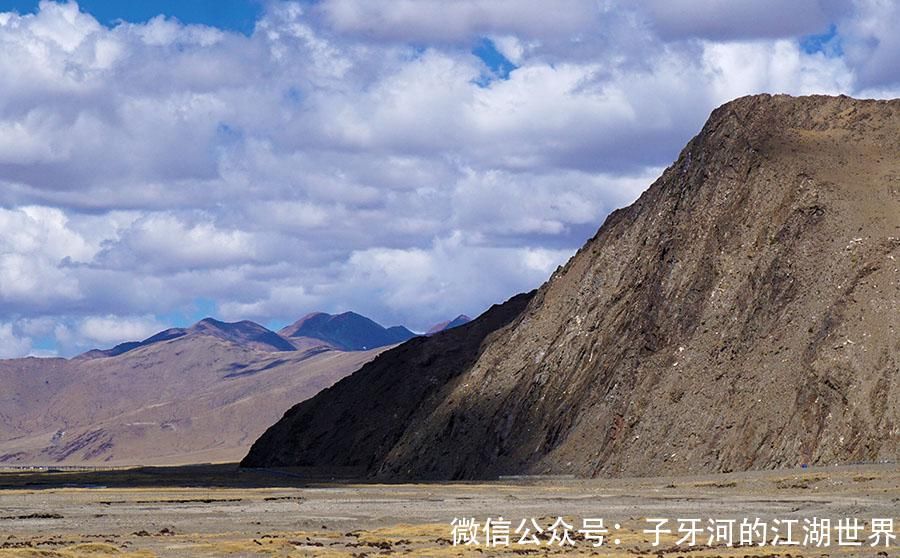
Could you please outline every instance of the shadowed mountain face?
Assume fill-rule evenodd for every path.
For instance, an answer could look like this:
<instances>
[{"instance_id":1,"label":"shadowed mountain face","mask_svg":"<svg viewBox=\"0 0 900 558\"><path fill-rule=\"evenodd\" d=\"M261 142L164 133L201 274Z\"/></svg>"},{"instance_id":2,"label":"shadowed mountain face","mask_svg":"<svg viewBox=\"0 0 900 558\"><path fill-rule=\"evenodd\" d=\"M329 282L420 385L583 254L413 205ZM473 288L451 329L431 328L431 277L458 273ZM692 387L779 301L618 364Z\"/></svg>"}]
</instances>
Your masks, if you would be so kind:
<instances>
[{"instance_id":1,"label":"shadowed mountain face","mask_svg":"<svg viewBox=\"0 0 900 558\"><path fill-rule=\"evenodd\" d=\"M436 333L457 327L465 324L471 321L471 318L463 314L461 314L452 320L438 323L427 330L426 335L432 335Z\"/></svg>"},{"instance_id":2,"label":"shadowed mountain face","mask_svg":"<svg viewBox=\"0 0 900 558\"><path fill-rule=\"evenodd\" d=\"M534 293L517 295L502 305L494 306L474 321L431 337L418 337L386 352L343 381L293 408L258 440L242 464L246 466L313 465L352 467L365 471L377 469L408 427L427 417L427 412L442 400L459 375L474 363L489 335L517 318Z\"/></svg>"},{"instance_id":3,"label":"shadowed mountain face","mask_svg":"<svg viewBox=\"0 0 900 558\"><path fill-rule=\"evenodd\" d=\"M676 161L634 204L611 214L595 236L538 291L518 317L488 337L444 375L429 372L443 367L443 351L429 352L427 341L448 342L477 326L476 322L390 351L343 382L294 408L253 446L245 465L360 465L372 476L394 479L466 479L519 473L595 475L679 474L900 459L900 163L900 101L860 101L847 98L763 96L741 98L718 108ZM427 397L414 398L415 411L408 411L407 382L429 384Z\"/></svg>"},{"instance_id":4,"label":"shadowed mountain face","mask_svg":"<svg viewBox=\"0 0 900 558\"><path fill-rule=\"evenodd\" d=\"M282 329L279 333L284 337L291 338L304 337L322 340L342 350L366 350L404 342L416 336L416 334L401 326L386 328L370 319L353 312L346 312L336 315L321 313L309 314L293 324Z\"/></svg>"}]
</instances>

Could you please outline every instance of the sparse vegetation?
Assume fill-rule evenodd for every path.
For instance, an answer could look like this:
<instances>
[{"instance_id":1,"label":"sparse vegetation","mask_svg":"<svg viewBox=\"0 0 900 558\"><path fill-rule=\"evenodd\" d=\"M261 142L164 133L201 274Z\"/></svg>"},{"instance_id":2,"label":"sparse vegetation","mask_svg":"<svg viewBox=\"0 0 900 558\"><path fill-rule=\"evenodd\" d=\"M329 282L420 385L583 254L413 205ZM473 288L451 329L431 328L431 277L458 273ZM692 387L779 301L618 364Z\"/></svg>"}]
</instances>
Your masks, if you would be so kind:
<instances>
[{"instance_id":1,"label":"sparse vegetation","mask_svg":"<svg viewBox=\"0 0 900 558\"><path fill-rule=\"evenodd\" d=\"M604 556L616 558L638 556L698 557L787 556L786 552L747 553L746 548L700 547L688 553L676 546L675 534L663 536L661 547L651 547L645 518L654 516L683 517L796 517L804 509L830 517L891 515L900 499L900 470L890 464L790 474L781 471L730 474L725 477L602 480L554 479L526 479L489 483L441 483L406 485L352 484L313 484L294 477L256 473L233 474L233 467L215 466L102 472L109 488L71 488L72 480L90 480L99 472L22 474L0 474L0 485L18 485L0 491L0 508L9 511L0 522L0 558L124 558L315 557L350 558L388 556L466 557L471 556ZM620 521L621 529L612 531L609 538L620 540L597 551L583 542L573 549L543 546L539 549L520 545L494 548L453 546L450 522L454 515L483 519L500 515L513 520L533 517L545 527L554 521L558 512L576 526L582 517L605 517L609 526ZM665 487L678 485L677 498ZM799 491L785 499L784 489ZM727 488L728 500L717 497ZM814 495L801 487L817 487ZM865 500L865 510L855 504Z\"/></svg>"}]
</instances>

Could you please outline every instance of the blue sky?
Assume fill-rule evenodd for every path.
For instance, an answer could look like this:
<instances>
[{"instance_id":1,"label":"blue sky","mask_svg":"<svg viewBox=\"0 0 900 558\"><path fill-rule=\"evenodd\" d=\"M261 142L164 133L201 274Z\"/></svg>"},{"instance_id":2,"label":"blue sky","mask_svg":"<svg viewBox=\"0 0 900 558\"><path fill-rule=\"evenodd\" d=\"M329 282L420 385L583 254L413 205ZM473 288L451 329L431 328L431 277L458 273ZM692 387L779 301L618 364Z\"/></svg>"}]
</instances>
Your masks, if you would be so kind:
<instances>
[{"instance_id":1,"label":"blue sky","mask_svg":"<svg viewBox=\"0 0 900 558\"><path fill-rule=\"evenodd\" d=\"M830 57L838 57L843 56L843 52L837 30L837 26L832 23L826 32L822 33L808 35L800 38L800 44L805 53L812 54L821 53Z\"/></svg>"},{"instance_id":2,"label":"blue sky","mask_svg":"<svg viewBox=\"0 0 900 558\"><path fill-rule=\"evenodd\" d=\"M82 10L89 13L100 22L108 26L113 26L121 20L133 23L141 23L160 15L175 19L186 24L200 24L250 35L264 8L265 0L128 0L80 0L79 5ZM475 41L471 52L484 61L489 70L478 82L486 83L495 78L505 79L515 66L500 53L489 38L483 37ZM1 0L0 11L16 11L22 14L38 12L40 0Z\"/></svg>"},{"instance_id":3,"label":"blue sky","mask_svg":"<svg viewBox=\"0 0 900 558\"><path fill-rule=\"evenodd\" d=\"M263 8L262 0L89 0L81 0L79 4L83 10L90 13L99 21L107 25L113 25L118 19L134 23L144 22L158 15L177 18L181 22L191 24L202 24L235 31L245 34L250 34ZM2 0L0 4L0 11L17 11L21 13L33 13L37 11L39 2L34 0Z\"/></svg>"},{"instance_id":4,"label":"blue sky","mask_svg":"<svg viewBox=\"0 0 900 558\"><path fill-rule=\"evenodd\" d=\"M536 287L589 238L611 210L632 202L673 160L714 108L735 97L761 92L896 97L900 88L900 4L870 0L827 0L703 2L696 0L559 0L551 11L539 0L420 0L413 3L390 0L111 2L0 2L0 357L80 353L211 316L227 320L251 319L276 328L312 311L358 311L386 325L402 323L418 331L462 313L473 315L518 292Z\"/></svg>"}]
</instances>

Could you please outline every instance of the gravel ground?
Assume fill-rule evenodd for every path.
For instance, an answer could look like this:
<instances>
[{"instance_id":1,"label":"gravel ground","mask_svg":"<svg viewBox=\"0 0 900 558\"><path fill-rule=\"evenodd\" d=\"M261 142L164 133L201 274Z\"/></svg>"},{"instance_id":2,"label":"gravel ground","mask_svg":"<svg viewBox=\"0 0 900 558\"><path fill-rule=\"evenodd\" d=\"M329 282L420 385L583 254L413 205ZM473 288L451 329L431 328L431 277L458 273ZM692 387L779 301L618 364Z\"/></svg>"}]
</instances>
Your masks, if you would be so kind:
<instances>
[{"instance_id":1,"label":"gravel ground","mask_svg":"<svg viewBox=\"0 0 900 558\"><path fill-rule=\"evenodd\" d=\"M0 557L145 556L467 556L487 555L682 556L900 556L900 543L895 540L889 548L837 546L837 520L859 518L861 539L869 537L872 518L892 518L900 539L900 466L887 464L837 468L790 470L708 476L599 480L556 478L503 479L492 483L358 484L350 481L316 482L268 471L237 474L233 466L96 473L0 473ZM796 520L794 538L803 539L803 519L826 518L833 520L830 547L777 546L747 547L707 546L709 519L741 521L745 517L775 525L773 520ZM453 519L474 519L482 528L487 518L510 520L510 545L488 546L482 529L475 531L479 545L453 545ZM578 532L586 519L603 518L608 531L602 547L596 548ZM700 518L697 546L677 545L679 519ZM570 525L574 546L549 545L550 526L560 517ZM533 519L543 530L540 546L519 544L518 523ZM654 534L642 532L655 526L646 518L666 518L673 533L662 536L659 546L653 546Z\"/></svg>"}]
</instances>

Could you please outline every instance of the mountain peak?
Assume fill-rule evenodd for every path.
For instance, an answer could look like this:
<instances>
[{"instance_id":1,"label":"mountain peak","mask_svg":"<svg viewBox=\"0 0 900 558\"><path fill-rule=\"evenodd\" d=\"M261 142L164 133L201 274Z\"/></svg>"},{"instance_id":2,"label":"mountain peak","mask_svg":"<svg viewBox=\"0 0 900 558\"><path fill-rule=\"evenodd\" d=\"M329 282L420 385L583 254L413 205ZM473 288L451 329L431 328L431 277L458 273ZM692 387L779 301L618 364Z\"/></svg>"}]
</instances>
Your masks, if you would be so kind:
<instances>
[{"instance_id":1,"label":"mountain peak","mask_svg":"<svg viewBox=\"0 0 900 558\"><path fill-rule=\"evenodd\" d=\"M427 330L426 335L431 335L466 324L473 319L463 313L450 320L437 323Z\"/></svg>"},{"instance_id":2,"label":"mountain peak","mask_svg":"<svg viewBox=\"0 0 900 558\"><path fill-rule=\"evenodd\" d=\"M224 331L269 331L264 326L248 320L243 320L235 322L226 322L211 317L207 317L200 320L188 328L188 330L197 331L210 329Z\"/></svg>"},{"instance_id":3,"label":"mountain peak","mask_svg":"<svg viewBox=\"0 0 900 558\"><path fill-rule=\"evenodd\" d=\"M384 327L372 320L355 312L349 311L335 315L319 312L308 314L296 322L282 329L279 333L285 338L307 337L321 340L344 350L365 350L403 342L416 336L413 332L402 326Z\"/></svg>"},{"instance_id":4,"label":"mountain peak","mask_svg":"<svg viewBox=\"0 0 900 558\"><path fill-rule=\"evenodd\" d=\"M292 351L296 348L285 338L257 323L247 320L235 322L225 322L207 316L186 330L187 334L206 334L227 341L262 350Z\"/></svg>"},{"instance_id":5,"label":"mountain peak","mask_svg":"<svg viewBox=\"0 0 900 558\"><path fill-rule=\"evenodd\" d=\"M211 317L206 317L187 328L170 328L159 332L141 341L132 341L121 343L110 349L104 350L95 349L78 356L84 358L113 357L150 345L185 337L209 336L243 346L265 351L292 351L297 350L293 344L276 333L255 322L244 320L237 322L224 322Z\"/></svg>"}]
</instances>

